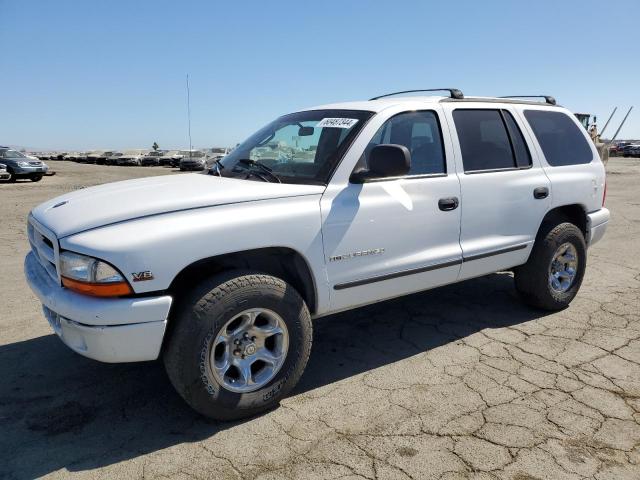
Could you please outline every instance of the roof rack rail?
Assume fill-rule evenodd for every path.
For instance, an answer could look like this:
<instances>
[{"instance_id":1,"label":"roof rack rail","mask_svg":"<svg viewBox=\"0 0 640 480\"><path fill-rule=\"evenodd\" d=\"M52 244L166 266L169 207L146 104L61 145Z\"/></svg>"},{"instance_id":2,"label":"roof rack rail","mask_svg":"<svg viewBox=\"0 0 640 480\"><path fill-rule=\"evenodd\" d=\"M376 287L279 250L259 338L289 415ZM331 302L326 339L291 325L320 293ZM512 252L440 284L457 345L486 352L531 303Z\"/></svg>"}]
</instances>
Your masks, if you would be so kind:
<instances>
[{"instance_id":1,"label":"roof rack rail","mask_svg":"<svg viewBox=\"0 0 640 480\"><path fill-rule=\"evenodd\" d=\"M463 99L464 97L463 93L459 89L451 88L438 88L434 89L424 89L410 90L395 92L374 97L368 100L375 100L386 97L407 93L426 92L448 91L450 93L450 97L456 99Z\"/></svg>"},{"instance_id":2,"label":"roof rack rail","mask_svg":"<svg viewBox=\"0 0 640 480\"><path fill-rule=\"evenodd\" d=\"M555 99L553 96L547 95L517 95L513 96L502 96L497 98L543 98L547 104L553 105L557 104Z\"/></svg>"}]
</instances>

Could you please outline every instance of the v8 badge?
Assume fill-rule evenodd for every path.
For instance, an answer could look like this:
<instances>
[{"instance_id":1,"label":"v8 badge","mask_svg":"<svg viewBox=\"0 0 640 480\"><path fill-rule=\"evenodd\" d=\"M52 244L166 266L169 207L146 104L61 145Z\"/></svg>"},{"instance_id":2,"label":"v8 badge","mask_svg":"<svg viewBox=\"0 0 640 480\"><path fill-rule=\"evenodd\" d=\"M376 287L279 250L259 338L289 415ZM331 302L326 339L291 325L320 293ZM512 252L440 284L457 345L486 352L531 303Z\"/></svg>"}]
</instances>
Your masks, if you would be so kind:
<instances>
[{"instance_id":1,"label":"v8 badge","mask_svg":"<svg viewBox=\"0 0 640 480\"><path fill-rule=\"evenodd\" d=\"M137 272L132 273L133 281L136 282L152 280L154 277L151 271L144 271L135 273Z\"/></svg>"}]
</instances>

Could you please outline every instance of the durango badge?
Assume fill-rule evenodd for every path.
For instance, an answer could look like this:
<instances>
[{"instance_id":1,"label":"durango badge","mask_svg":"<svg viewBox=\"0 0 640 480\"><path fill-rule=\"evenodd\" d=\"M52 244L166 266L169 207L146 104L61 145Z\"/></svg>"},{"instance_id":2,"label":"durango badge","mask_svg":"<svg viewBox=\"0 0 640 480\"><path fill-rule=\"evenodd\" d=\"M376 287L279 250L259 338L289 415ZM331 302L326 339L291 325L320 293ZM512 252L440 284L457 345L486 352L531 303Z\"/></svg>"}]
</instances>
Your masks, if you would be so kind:
<instances>
[{"instance_id":1,"label":"durango badge","mask_svg":"<svg viewBox=\"0 0 640 480\"><path fill-rule=\"evenodd\" d=\"M133 281L136 282L152 280L154 277L151 271L141 271L143 272L132 273Z\"/></svg>"}]
</instances>

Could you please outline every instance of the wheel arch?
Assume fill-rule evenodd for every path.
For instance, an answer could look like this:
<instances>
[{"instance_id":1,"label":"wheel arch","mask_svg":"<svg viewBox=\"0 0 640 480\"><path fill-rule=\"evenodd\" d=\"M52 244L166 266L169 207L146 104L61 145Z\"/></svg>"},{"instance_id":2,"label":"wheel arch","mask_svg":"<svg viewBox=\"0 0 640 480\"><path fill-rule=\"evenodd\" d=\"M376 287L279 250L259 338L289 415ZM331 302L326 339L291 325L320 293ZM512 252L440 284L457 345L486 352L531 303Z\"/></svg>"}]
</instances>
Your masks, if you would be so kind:
<instances>
[{"instance_id":1,"label":"wheel arch","mask_svg":"<svg viewBox=\"0 0 640 480\"><path fill-rule=\"evenodd\" d=\"M586 242L588 238L588 228L587 211L585 206L581 204L567 204L569 205L558 206L548 211L542 221L538 230L538 236L544 229L544 227L552 223L556 224L563 222L569 222L577 226L581 230Z\"/></svg>"},{"instance_id":2,"label":"wheel arch","mask_svg":"<svg viewBox=\"0 0 640 480\"><path fill-rule=\"evenodd\" d=\"M176 275L169 288L170 292L178 299L191 287L207 277L217 273L234 269L251 270L278 277L292 285L305 301L310 312L315 313L318 301L317 290L310 264L304 256L294 249L287 247L266 247L227 253L201 259L185 267Z\"/></svg>"}]
</instances>

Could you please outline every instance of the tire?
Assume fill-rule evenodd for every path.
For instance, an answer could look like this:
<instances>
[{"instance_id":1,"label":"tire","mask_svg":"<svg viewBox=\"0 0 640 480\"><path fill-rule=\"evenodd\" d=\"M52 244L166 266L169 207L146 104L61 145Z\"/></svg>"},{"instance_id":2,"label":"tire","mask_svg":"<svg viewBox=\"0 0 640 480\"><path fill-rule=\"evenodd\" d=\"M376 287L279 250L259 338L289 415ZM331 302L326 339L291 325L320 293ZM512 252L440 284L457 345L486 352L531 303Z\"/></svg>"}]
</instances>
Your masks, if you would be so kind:
<instances>
[{"instance_id":1,"label":"tire","mask_svg":"<svg viewBox=\"0 0 640 480\"><path fill-rule=\"evenodd\" d=\"M585 273L587 257L586 252L586 245L583 234L579 228L571 223L563 222L559 223L543 224L538 234L530 256L526 264L514 270L516 288L526 303L537 308L553 311L564 309L569 305L576 295L581 285ZM555 289L550 278L555 269L564 272L574 272L572 279L568 281L566 276L556 280ZM565 253L555 265L564 265L554 269L553 259L560 253L561 247ZM577 265L570 266L571 262L565 264L566 259L576 257ZM560 284L567 281L568 284Z\"/></svg>"},{"instance_id":2,"label":"tire","mask_svg":"<svg viewBox=\"0 0 640 480\"><path fill-rule=\"evenodd\" d=\"M174 387L187 403L200 414L216 420L231 420L253 416L277 406L279 402L298 382L308 361L312 342L312 327L310 314L304 301L293 288L281 279L263 274L235 270L216 275L202 282L178 307L172 321L174 325L164 350L163 358L166 370ZM229 384L235 382L225 377L221 379L210 359L211 352L225 351L225 341L212 348L222 332L229 333L233 323L228 327L228 322L252 309L263 309L276 315L287 326L284 330L288 336L288 346L278 369L273 369L273 378L264 377L264 383L254 390L241 392L231 390ZM227 358L239 362L239 347L233 354L227 353ZM238 339L227 343L234 349ZM260 370L256 374L257 379L264 371ZM247 341L255 341L257 337L250 337ZM228 367L230 373L236 367Z\"/></svg>"},{"instance_id":3,"label":"tire","mask_svg":"<svg viewBox=\"0 0 640 480\"><path fill-rule=\"evenodd\" d=\"M10 178L6 180L9 183L15 183L17 179L16 180L16 176L12 170L8 168L7 171L7 172L10 176Z\"/></svg>"},{"instance_id":4,"label":"tire","mask_svg":"<svg viewBox=\"0 0 640 480\"><path fill-rule=\"evenodd\" d=\"M43 175L34 175L30 177L30 180L33 182L38 182L43 179Z\"/></svg>"}]
</instances>

